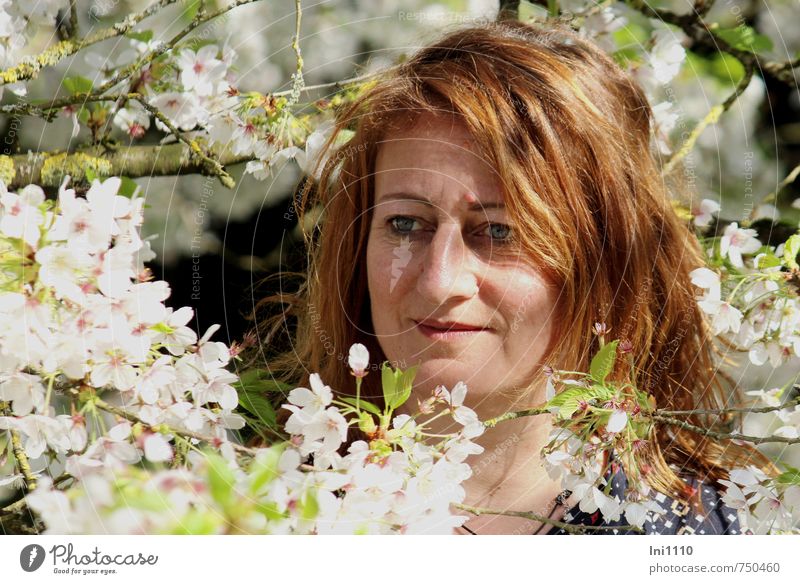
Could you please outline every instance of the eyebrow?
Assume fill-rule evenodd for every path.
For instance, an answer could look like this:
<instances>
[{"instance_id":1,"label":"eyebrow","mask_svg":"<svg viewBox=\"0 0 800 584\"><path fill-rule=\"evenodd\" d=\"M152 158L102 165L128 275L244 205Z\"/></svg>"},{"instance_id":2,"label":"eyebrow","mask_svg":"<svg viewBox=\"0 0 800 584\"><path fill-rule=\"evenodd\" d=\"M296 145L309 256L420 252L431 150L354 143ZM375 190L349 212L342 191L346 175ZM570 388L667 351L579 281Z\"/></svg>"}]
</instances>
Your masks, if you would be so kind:
<instances>
[{"instance_id":1,"label":"eyebrow","mask_svg":"<svg viewBox=\"0 0 800 584\"><path fill-rule=\"evenodd\" d=\"M420 202L428 206L434 207L434 203L425 197L411 193L401 192L392 193L381 198L377 201L378 203L390 200L412 200ZM505 201L495 201L483 203L479 202L470 204L468 208L471 211L481 211L486 209L499 208L505 208Z\"/></svg>"}]
</instances>

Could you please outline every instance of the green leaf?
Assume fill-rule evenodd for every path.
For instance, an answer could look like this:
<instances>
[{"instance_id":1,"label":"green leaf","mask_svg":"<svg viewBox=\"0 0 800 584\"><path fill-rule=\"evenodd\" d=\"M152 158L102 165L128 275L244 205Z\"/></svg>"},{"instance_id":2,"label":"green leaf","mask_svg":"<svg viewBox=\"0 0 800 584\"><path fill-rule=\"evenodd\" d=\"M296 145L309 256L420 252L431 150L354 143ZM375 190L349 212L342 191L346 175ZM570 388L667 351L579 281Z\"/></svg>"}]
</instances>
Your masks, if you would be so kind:
<instances>
[{"instance_id":1,"label":"green leaf","mask_svg":"<svg viewBox=\"0 0 800 584\"><path fill-rule=\"evenodd\" d=\"M98 178L97 174L90 168L86 168L85 171L85 175L88 182L91 183Z\"/></svg>"},{"instance_id":2,"label":"green leaf","mask_svg":"<svg viewBox=\"0 0 800 584\"><path fill-rule=\"evenodd\" d=\"M399 369L395 370L384 361L382 372L382 380L384 400L387 408L394 410L405 402L410 396L414 379L418 370L419 365L411 367L404 372Z\"/></svg>"},{"instance_id":3,"label":"green leaf","mask_svg":"<svg viewBox=\"0 0 800 584\"><path fill-rule=\"evenodd\" d=\"M314 489L308 489L303 495L298 504L301 518L308 521L312 520L317 517L319 510L319 506Z\"/></svg>"},{"instance_id":4,"label":"green leaf","mask_svg":"<svg viewBox=\"0 0 800 584\"><path fill-rule=\"evenodd\" d=\"M758 264L757 269L776 267L781 265L781 259L772 254L773 253L768 253L758 258Z\"/></svg>"},{"instance_id":5,"label":"green leaf","mask_svg":"<svg viewBox=\"0 0 800 584\"><path fill-rule=\"evenodd\" d=\"M252 477L250 487L251 494L256 495L264 486L268 484L278 476L278 465L282 454L286 446L286 442L274 445L265 451L259 453L253 462L250 471Z\"/></svg>"},{"instance_id":6,"label":"green leaf","mask_svg":"<svg viewBox=\"0 0 800 584\"><path fill-rule=\"evenodd\" d=\"M546 8L535 4L527 0L521 0L518 9L518 20L522 22L527 22L532 19L539 21L546 19L548 13Z\"/></svg>"},{"instance_id":7,"label":"green leaf","mask_svg":"<svg viewBox=\"0 0 800 584\"><path fill-rule=\"evenodd\" d=\"M712 28L713 33L736 49L753 52L762 52L772 50L773 44L770 38L764 35L759 34L751 27L743 24L734 28L723 29L717 28Z\"/></svg>"},{"instance_id":8,"label":"green leaf","mask_svg":"<svg viewBox=\"0 0 800 584\"><path fill-rule=\"evenodd\" d=\"M233 489L235 481L234 475L227 463L221 456L212 452L207 452L206 455L208 462L209 484L211 496L217 502L224 507L230 506L233 502Z\"/></svg>"},{"instance_id":9,"label":"green leaf","mask_svg":"<svg viewBox=\"0 0 800 584\"><path fill-rule=\"evenodd\" d=\"M181 18L187 21L192 21L197 14L201 4L201 0L189 0L186 5L181 15Z\"/></svg>"},{"instance_id":10,"label":"green leaf","mask_svg":"<svg viewBox=\"0 0 800 584\"><path fill-rule=\"evenodd\" d=\"M147 30L143 31L129 31L124 35L132 39L146 43L153 39L154 34L152 30Z\"/></svg>"},{"instance_id":11,"label":"green leaf","mask_svg":"<svg viewBox=\"0 0 800 584\"><path fill-rule=\"evenodd\" d=\"M121 184L118 193L120 195L131 199L139 187L135 181L130 178L125 176L121 176Z\"/></svg>"},{"instance_id":12,"label":"green leaf","mask_svg":"<svg viewBox=\"0 0 800 584\"><path fill-rule=\"evenodd\" d=\"M382 387L384 400L387 408L390 408L396 392L396 387L398 383L396 372L386 361L382 365L381 377L382 375Z\"/></svg>"},{"instance_id":13,"label":"green leaf","mask_svg":"<svg viewBox=\"0 0 800 584\"><path fill-rule=\"evenodd\" d=\"M550 408L555 407L559 408L559 416L564 419L569 419L578 409L581 401L588 401L595 399L605 402L613 396L613 391L601 385L592 385L590 388L582 385L575 385L557 394L548 402L547 407Z\"/></svg>"},{"instance_id":14,"label":"green leaf","mask_svg":"<svg viewBox=\"0 0 800 584\"><path fill-rule=\"evenodd\" d=\"M788 469L776 477L776 482L783 484L789 484L800 485L800 469L795 468L785 463L782 464Z\"/></svg>"},{"instance_id":15,"label":"green leaf","mask_svg":"<svg viewBox=\"0 0 800 584\"><path fill-rule=\"evenodd\" d=\"M276 392L285 395L294 388L290 385L274 379L274 376L269 371L262 369L250 369L239 374L239 381L233 384L234 387L241 390L268 393Z\"/></svg>"},{"instance_id":16,"label":"green leaf","mask_svg":"<svg viewBox=\"0 0 800 584\"><path fill-rule=\"evenodd\" d=\"M380 415L381 413L379 408L375 404L366 401L362 399L358 400L352 397L342 397L341 400L355 407L361 406L360 407L361 410L365 410L376 415Z\"/></svg>"},{"instance_id":17,"label":"green leaf","mask_svg":"<svg viewBox=\"0 0 800 584\"><path fill-rule=\"evenodd\" d=\"M366 411L361 411L359 418L358 426L361 431L369 435L370 435L376 431L377 427L373 417L370 413Z\"/></svg>"},{"instance_id":18,"label":"green leaf","mask_svg":"<svg viewBox=\"0 0 800 584\"><path fill-rule=\"evenodd\" d=\"M797 256L800 251L800 234L794 234L785 242L783 258L787 267L791 269L798 269L798 263L796 260Z\"/></svg>"},{"instance_id":19,"label":"green leaf","mask_svg":"<svg viewBox=\"0 0 800 584\"><path fill-rule=\"evenodd\" d=\"M266 397L259 392L247 389L248 390L239 390L239 405L252 414L262 423L271 428L275 428L277 424L276 417L276 413L272 404Z\"/></svg>"},{"instance_id":20,"label":"green leaf","mask_svg":"<svg viewBox=\"0 0 800 584\"><path fill-rule=\"evenodd\" d=\"M286 518L286 514L279 511L276 502L260 502L255 505L256 511L261 513L269 520L278 520Z\"/></svg>"},{"instance_id":21,"label":"green leaf","mask_svg":"<svg viewBox=\"0 0 800 584\"><path fill-rule=\"evenodd\" d=\"M397 408L408 400L412 392L413 382L419 368L419 365L408 368L403 374L401 380L401 385L398 398L396 400L393 405L393 409Z\"/></svg>"},{"instance_id":22,"label":"green leaf","mask_svg":"<svg viewBox=\"0 0 800 584\"><path fill-rule=\"evenodd\" d=\"M73 95L83 93L89 93L93 88L93 82L89 79L81 76L67 77L63 80L63 84L69 93Z\"/></svg>"},{"instance_id":23,"label":"green leaf","mask_svg":"<svg viewBox=\"0 0 800 584\"><path fill-rule=\"evenodd\" d=\"M217 533L220 524L219 519L209 512L193 509L181 517L177 524L171 533L175 535L208 535Z\"/></svg>"},{"instance_id":24,"label":"green leaf","mask_svg":"<svg viewBox=\"0 0 800 584\"><path fill-rule=\"evenodd\" d=\"M619 341L617 340L606 344L593 358L590 367L590 374L593 379L599 383L604 383L607 376L612 372L616 359L616 352Z\"/></svg>"}]
</instances>

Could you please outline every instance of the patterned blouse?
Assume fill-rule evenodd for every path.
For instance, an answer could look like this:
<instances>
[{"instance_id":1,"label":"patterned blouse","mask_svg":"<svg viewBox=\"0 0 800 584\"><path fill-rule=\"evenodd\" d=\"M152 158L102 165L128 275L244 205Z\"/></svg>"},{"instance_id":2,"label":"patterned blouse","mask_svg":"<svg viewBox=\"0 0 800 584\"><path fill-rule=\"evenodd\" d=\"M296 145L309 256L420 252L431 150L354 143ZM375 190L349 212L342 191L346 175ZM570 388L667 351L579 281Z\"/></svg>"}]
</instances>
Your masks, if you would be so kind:
<instances>
[{"instance_id":1,"label":"patterned blouse","mask_svg":"<svg viewBox=\"0 0 800 584\"><path fill-rule=\"evenodd\" d=\"M698 480L694 477L682 479L692 487L701 490L701 495L706 515L700 515L688 506L673 499L659 492L655 492L654 499L666 512L659 515L649 512L643 526L645 535L678 535L685 534L730 535L742 533L737 512L723 503L720 495L716 489ZM629 525L623 514L618 521L604 521L599 510L590 514L582 512L577 505L565 513L561 521L573 525L592 525L625 526ZM620 501L624 498L627 480L620 464L617 471L613 474L610 496ZM604 529L602 530L586 530L584 534L597 535L640 535L641 533L632 530ZM545 535L565 535L569 533L554 525ZM606 482L612 473L609 468L605 476Z\"/></svg>"}]
</instances>

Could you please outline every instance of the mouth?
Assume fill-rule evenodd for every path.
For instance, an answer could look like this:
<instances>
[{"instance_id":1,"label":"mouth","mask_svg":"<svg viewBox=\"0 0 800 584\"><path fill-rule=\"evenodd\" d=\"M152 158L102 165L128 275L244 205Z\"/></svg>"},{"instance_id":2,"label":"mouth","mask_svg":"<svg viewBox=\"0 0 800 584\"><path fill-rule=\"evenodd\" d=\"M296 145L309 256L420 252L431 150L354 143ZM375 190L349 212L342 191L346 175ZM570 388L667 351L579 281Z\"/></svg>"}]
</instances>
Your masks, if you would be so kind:
<instances>
[{"instance_id":1,"label":"mouth","mask_svg":"<svg viewBox=\"0 0 800 584\"><path fill-rule=\"evenodd\" d=\"M449 322L433 321L429 320L421 321L414 320L417 330L425 336L432 339L441 340L453 340L467 338L481 332L492 330L486 327L481 327L455 322Z\"/></svg>"}]
</instances>

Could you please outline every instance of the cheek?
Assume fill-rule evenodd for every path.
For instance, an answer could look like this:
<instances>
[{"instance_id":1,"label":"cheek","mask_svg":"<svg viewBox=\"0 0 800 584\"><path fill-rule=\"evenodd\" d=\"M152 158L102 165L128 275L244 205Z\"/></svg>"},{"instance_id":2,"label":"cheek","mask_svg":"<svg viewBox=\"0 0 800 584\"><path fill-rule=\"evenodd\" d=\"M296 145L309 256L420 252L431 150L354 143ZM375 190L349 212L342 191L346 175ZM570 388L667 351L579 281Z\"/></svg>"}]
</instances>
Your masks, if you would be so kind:
<instances>
[{"instance_id":1,"label":"cheek","mask_svg":"<svg viewBox=\"0 0 800 584\"><path fill-rule=\"evenodd\" d=\"M515 276L508 280L509 284L500 291L503 295L502 302L503 310L509 329L513 336L521 340L530 341L535 339L537 346L541 342L549 340L555 316L555 312L557 295L554 287L546 282L539 274L526 271L517 271Z\"/></svg>"},{"instance_id":2,"label":"cheek","mask_svg":"<svg viewBox=\"0 0 800 584\"><path fill-rule=\"evenodd\" d=\"M385 325L387 315L399 309L399 299L401 292L399 277L393 277L392 249L380 241L369 241L366 254L368 286L372 311L373 322L376 328L376 332L380 334Z\"/></svg>"}]
</instances>

